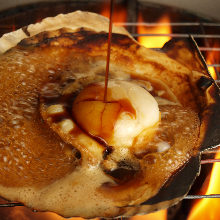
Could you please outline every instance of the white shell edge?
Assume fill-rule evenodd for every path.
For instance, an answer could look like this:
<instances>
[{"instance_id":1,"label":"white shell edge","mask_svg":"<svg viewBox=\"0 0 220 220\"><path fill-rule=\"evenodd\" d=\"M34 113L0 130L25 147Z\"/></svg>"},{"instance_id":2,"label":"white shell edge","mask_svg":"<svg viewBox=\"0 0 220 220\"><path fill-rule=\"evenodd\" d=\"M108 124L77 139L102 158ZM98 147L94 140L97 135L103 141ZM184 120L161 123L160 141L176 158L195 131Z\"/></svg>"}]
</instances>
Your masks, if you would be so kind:
<instances>
[{"instance_id":1,"label":"white shell edge","mask_svg":"<svg viewBox=\"0 0 220 220\"><path fill-rule=\"evenodd\" d=\"M44 19L40 22L35 24L31 24L26 27L26 29L29 34L29 37L22 28L12 32L3 35L0 39L0 55L18 44L22 39L28 38L45 31L52 31L57 30L61 28L68 28L73 30L73 32L80 28L87 28L94 31L99 32L101 31L108 32L109 23L109 19L101 15L90 12L76 11L71 13L65 14L60 14L54 17L49 17ZM130 34L122 27L117 26L113 26L112 32L126 35L132 38Z\"/></svg>"}]
</instances>

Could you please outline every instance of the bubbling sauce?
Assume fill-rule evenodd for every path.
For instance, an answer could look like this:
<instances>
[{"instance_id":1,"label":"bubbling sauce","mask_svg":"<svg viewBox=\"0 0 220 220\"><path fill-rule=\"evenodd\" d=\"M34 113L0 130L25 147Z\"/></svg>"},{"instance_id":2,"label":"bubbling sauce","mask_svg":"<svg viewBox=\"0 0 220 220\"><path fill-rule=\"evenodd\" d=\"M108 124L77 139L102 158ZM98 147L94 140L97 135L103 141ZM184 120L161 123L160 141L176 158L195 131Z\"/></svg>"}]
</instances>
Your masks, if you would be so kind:
<instances>
[{"instance_id":1,"label":"bubbling sauce","mask_svg":"<svg viewBox=\"0 0 220 220\"><path fill-rule=\"evenodd\" d=\"M182 140L179 134L183 137L185 133L183 129L191 122L183 120L186 114L190 118L195 117L188 110L184 111L182 107L168 100L159 100L159 109L161 113L161 121L156 120L149 125L151 126L146 126L135 135L133 139L125 144L118 139L117 141L112 141L113 136L116 123L119 118L120 114L127 113L131 119L136 120L140 112L137 112L138 108L133 106L129 99L121 99L118 88L114 91L114 85L120 85L120 91L124 85L134 86L132 82L127 82L115 80L110 80L108 91L107 102L102 102L104 87L102 82L98 82L87 85L75 95L71 96L47 95L51 93L46 91L47 97L45 105L47 113L47 117L51 117L52 124L63 121L66 127L61 126L61 130L68 134L73 138L81 138L81 135L85 133L105 147L99 151L102 160L101 167L106 174L112 177L117 184L121 184L132 180L139 173L140 167L139 163L137 159L145 159L147 163L154 164L158 154L164 153L170 150L175 143L177 139ZM154 86L150 84L147 89L152 92ZM195 129L190 125L186 128L189 130ZM57 116L59 116L60 121L57 121ZM117 98L114 97L116 92ZM63 137L62 133L58 134ZM106 182L104 185L109 186ZM48 120L43 117L46 122ZM139 128L135 127L136 131ZM126 93L129 91L125 89ZM140 81L140 84L144 82ZM50 88L48 85L46 88ZM138 94L140 96L140 90ZM52 126L49 122L51 128Z\"/></svg>"},{"instance_id":2,"label":"bubbling sauce","mask_svg":"<svg viewBox=\"0 0 220 220\"><path fill-rule=\"evenodd\" d=\"M152 81L148 82L146 88L138 86L133 90L130 85L141 83L138 79L124 79L119 84L125 87L129 92L144 91L143 95L135 96L134 100L144 104L141 98L147 96L147 100L155 100L146 105L153 107L154 111L144 107L146 118L139 117L140 109L126 96L128 92L122 92L126 97L117 96L119 91L111 86L111 79L109 83L107 101L111 104L110 111L105 113L112 123L107 124L105 134L100 133L102 125L98 125L93 134L88 126L77 117L78 111L73 109L79 104L86 102L85 110L89 109L96 102L101 105L101 110L106 108L95 95L77 103L82 91L90 85L102 85L104 68L93 70L96 66L100 66L100 58L88 57L65 48L60 49L55 47L22 48L15 48L0 57L0 100L2 107L0 111L0 195L8 199L22 202L37 209L54 211L68 217L75 215L86 217L103 216L110 217L123 214L123 206L138 204L156 193L161 185L179 168L191 157L197 139L199 128L199 120L196 113L169 100L164 99L166 91L161 94ZM91 136L96 135L106 139L110 147L108 148ZM156 97L151 99L151 95L147 93L148 88ZM134 130L130 133L128 122L133 126ZM93 117L87 117L88 121L92 122ZM104 116L104 112L100 111L100 116ZM88 135L89 131L93 135ZM112 79L118 82L118 79Z\"/></svg>"},{"instance_id":3,"label":"bubbling sauce","mask_svg":"<svg viewBox=\"0 0 220 220\"><path fill-rule=\"evenodd\" d=\"M41 187L49 184L71 172L80 164L80 160L76 159L75 154L78 151L73 147L63 141L57 134L53 133L50 129L42 120L39 110L38 92L43 82L47 81L50 76L55 74L54 67L48 65L47 71L45 71L45 66L43 60L39 59L39 55L33 54L26 60L27 52L18 50L13 55L9 53L7 56L1 56L0 61L2 65L0 65L0 102L2 107L0 109L0 138L0 162L1 184L5 186L28 186L33 185L37 187ZM45 55L44 61L49 62ZM54 175L45 175L45 173L50 173Z\"/></svg>"}]
</instances>

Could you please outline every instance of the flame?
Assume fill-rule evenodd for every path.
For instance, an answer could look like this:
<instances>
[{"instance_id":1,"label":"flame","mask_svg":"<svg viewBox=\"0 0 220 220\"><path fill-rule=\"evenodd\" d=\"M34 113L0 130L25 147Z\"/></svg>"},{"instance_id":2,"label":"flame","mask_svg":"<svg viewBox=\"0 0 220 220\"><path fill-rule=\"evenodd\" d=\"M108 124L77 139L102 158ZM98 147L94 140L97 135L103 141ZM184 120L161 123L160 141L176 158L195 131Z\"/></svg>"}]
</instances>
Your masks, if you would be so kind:
<instances>
[{"instance_id":1,"label":"flame","mask_svg":"<svg viewBox=\"0 0 220 220\"><path fill-rule=\"evenodd\" d=\"M66 218L60 216L54 213L48 212L49 213L45 213L45 217L46 217L48 218L44 220L66 220ZM75 217L71 218L68 218L68 220L85 220L83 218L79 217ZM99 219L95 219L93 220L97 220Z\"/></svg>"},{"instance_id":2,"label":"flame","mask_svg":"<svg viewBox=\"0 0 220 220\"><path fill-rule=\"evenodd\" d=\"M0 213L3 214L3 219L18 220L43 220L66 220L66 218L60 216L54 213L50 212L33 212L29 209L25 207L16 207L12 208L6 208L9 209L5 211L7 211L4 216L4 212ZM128 219L133 220L166 220L167 218L167 211L165 210L160 210L162 211L157 211L157 212L146 215L140 216L135 216L131 218ZM85 220L85 219L78 217L74 217L72 218L68 218L68 220ZM98 218L94 218L96 219L90 219L93 220L101 220Z\"/></svg>"},{"instance_id":3,"label":"flame","mask_svg":"<svg viewBox=\"0 0 220 220\"><path fill-rule=\"evenodd\" d=\"M215 79L216 81L217 77L216 72L214 67L213 66L209 66L208 69L210 73L214 80ZM211 62L207 62L207 64L211 64Z\"/></svg>"},{"instance_id":4,"label":"flame","mask_svg":"<svg viewBox=\"0 0 220 220\"><path fill-rule=\"evenodd\" d=\"M220 60L219 53L217 54L214 53L214 51L212 51L208 53L206 59L207 64L219 63ZM213 66L209 66L208 68L210 73L214 80L215 79L216 81L217 77L217 76L215 68ZM215 47L218 48L218 46L216 42L213 47L214 49ZM217 61L219 62L216 62Z\"/></svg>"},{"instance_id":5,"label":"flame","mask_svg":"<svg viewBox=\"0 0 220 220\"><path fill-rule=\"evenodd\" d=\"M125 7L123 7L119 4L115 4L114 6L112 18L113 20L113 22L125 23L127 20L127 13ZM110 6L108 2L105 2L102 7L100 14L104 16L109 18L110 16L110 8L109 8Z\"/></svg>"},{"instance_id":6,"label":"flame","mask_svg":"<svg viewBox=\"0 0 220 220\"><path fill-rule=\"evenodd\" d=\"M9 217L6 219L17 220L39 220L37 219L46 220L66 220L66 218L60 216L54 213L50 212L33 212L29 209L25 207L15 207L10 213L10 214L6 215ZM157 211L157 212L146 215L140 216L135 216L128 219L132 220L166 220L167 218L167 211L165 210L160 210L162 211ZM74 217L72 218L68 218L68 220L85 220L85 219L78 217ZM94 218L96 219L91 219L94 220L101 220L98 218Z\"/></svg>"},{"instance_id":7,"label":"flame","mask_svg":"<svg viewBox=\"0 0 220 220\"><path fill-rule=\"evenodd\" d=\"M139 216L135 216L129 219L132 220L166 220L167 218L167 210L161 210L153 213L151 213L147 215Z\"/></svg>"},{"instance_id":8,"label":"flame","mask_svg":"<svg viewBox=\"0 0 220 220\"><path fill-rule=\"evenodd\" d=\"M3 214L3 219L6 220L6 219L11 220L67 220L67 218L65 218L55 213L49 212L34 212L29 209L25 207L15 207L13 208L6 208L6 213L2 212L1 211L1 215ZM85 219L78 217L74 217L72 218L68 218L68 220L85 220ZM95 220L99 220L97 217L96 219L92 219ZM1 219L2 219L2 215L0 218ZM4 217L5 215L6 217L5 219Z\"/></svg>"},{"instance_id":9,"label":"flame","mask_svg":"<svg viewBox=\"0 0 220 220\"><path fill-rule=\"evenodd\" d=\"M218 219L220 218L219 215L220 201L217 197L216 199L212 198L206 199L208 198L197 201L195 204L191 210L188 220L213 220ZM205 194L220 194L220 163L215 162L213 166L209 183L208 188ZM220 152L218 153L217 153L215 159L220 158ZM204 183L202 188L204 188L207 186Z\"/></svg>"},{"instance_id":10,"label":"flame","mask_svg":"<svg viewBox=\"0 0 220 220\"><path fill-rule=\"evenodd\" d=\"M168 15L166 14L165 14L156 22L159 23L164 23L164 25L160 25L155 27L152 27L138 26L137 32L140 34L168 34L172 33L171 28L172 27L168 24L170 23L170 19ZM140 36L142 37L138 37L138 39L139 43L146 47L151 48L161 48L165 43L171 39L171 37L167 36ZM138 18L138 22L144 22L144 20L142 14L139 14Z\"/></svg>"},{"instance_id":11,"label":"flame","mask_svg":"<svg viewBox=\"0 0 220 220\"><path fill-rule=\"evenodd\" d=\"M139 216L135 216L133 217L129 219L131 220L166 220L167 218L167 210L162 210L146 215ZM40 217L44 217L44 220L66 220L66 219L54 213L46 212L48 213L42 213L42 216ZM72 218L67 219L69 220L85 220L85 219L78 217L74 217ZM98 218L96 218L92 220L101 220Z\"/></svg>"}]
</instances>

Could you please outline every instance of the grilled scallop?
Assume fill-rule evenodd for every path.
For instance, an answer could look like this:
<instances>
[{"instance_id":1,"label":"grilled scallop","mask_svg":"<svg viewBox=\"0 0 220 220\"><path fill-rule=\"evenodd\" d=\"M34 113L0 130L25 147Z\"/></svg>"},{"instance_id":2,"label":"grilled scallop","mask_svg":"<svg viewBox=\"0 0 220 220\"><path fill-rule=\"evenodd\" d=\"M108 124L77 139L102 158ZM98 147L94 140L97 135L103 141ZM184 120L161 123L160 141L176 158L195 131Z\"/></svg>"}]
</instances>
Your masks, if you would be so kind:
<instances>
[{"instance_id":1,"label":"grilled scallop","mask_svg":"<svg viewBox=\"0 0 220 220\"><path fill-rule=\"evenodd\" d=\"M26 27L29 37L21 30L3 36L0 40L1 53L0 58L0 101L2 106L0 120L0 156L0 195L8 200L22 202L29 207L42 211L52 211L65 217L80 216L85 218L126 216L153 211L156 206L146 205L146 201L157 195L168 180L184 168L189 160L198 155L201 140L199 136L200 128L203 118L197 115L202 112L201 102L206 103L205 95L197 87L196 83L204 73L192 72L189 68L170 58L164 53L147 49L141 46L122 28L113 28L110 68L110 78L107 93L107 98L104 103L104 80L107 40L106 26L108 22L104 17L91 13L78 11L71 14L48 18L40 23ZM190 185L168 203L159 205L155 208L164 208L173 204L185 195ZM201 95L198 101L192 88Z\"/></svg>"}]
</instances>

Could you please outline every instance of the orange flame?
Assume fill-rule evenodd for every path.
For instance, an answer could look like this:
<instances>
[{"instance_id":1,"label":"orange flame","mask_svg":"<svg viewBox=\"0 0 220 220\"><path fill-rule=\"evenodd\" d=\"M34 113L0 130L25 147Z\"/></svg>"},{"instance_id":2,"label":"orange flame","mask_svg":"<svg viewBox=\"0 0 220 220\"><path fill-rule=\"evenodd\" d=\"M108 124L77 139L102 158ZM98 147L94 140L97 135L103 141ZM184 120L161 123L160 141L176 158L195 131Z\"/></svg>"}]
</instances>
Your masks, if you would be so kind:
<instances>
[{"instance_id":1,"label":"orange flame","mask_svg":"<svg viewBox=\"0 0 220 220\"><path fill-rule=\"evenodd\" d=\"M5 218L12 220L40 220L66 220L66 218L60 216L54 213L50 212L33 212L29 209L25 207L15 207L13 208L9 208L11 209L6 211L10 213L6 215L7 217ZM146 215L140 216L135 216L129 219L132 220L166 220L167 218L167 214L166 210L162 210L160 211ZM68 218L68 220L85 220L85 219L78 217L74 217L72 218ZM96 218L92 220L101 220L98 218ZM4 212L3 215L3 219L5 219L4 216Z\"/></svg>"},{"instance_id":2,"label":"orange flame","mask_svg":"<svg viewBox=\"0 0 220 220\"><path fill-rule=\"evenodd\" d=\"M213 78L214 79L216 80L217 79L217 75L214 67L213 66L209 66L208 68L209 72ZM211 59L207 59L207 64L211 64L213 63L209 60Z\"/></svg>"},{"instance_id":3,"label":"orange flame","mask_svg":"<svg viewBox=\"0 0 220 220\"><path fill-rule=\"evenodd\" d=\"M166 220L167 218L167 210L161 210L153 213L151 213L147 215L139 216L135 216L129 219L132 220Z\"/></svg>"},{"instance_id":4,"label":"orange flame","mask_svg":"<svg viewBox=\"0 0 220 220\"><path fill-rule=\"evenodd\" d=\"M132 220L166 220L167 218L167 212L166 210L163 210L159 211L146 215L139 216L135 216L129 219ZM66 219L54 213L45 213L45 217L47 217L47 220L64 220ZM68 220L84 220L83 218L79 218L78 216L78 218L74 217L75 218L71 218ZM97 218L95 219L93 220L100 220Z\"/></svg>"},{"instance_id":5,"label":"orange flame","mask_svg":"<svg viewBox=\"0 0 220 220\"><path fill-rule=\"evenodd\" d=\"M46 213L47 215L47 220L66 220L66 218L64 218L54 213L51 213L50 212ZM83 218L79 217L74 217L72 218L68 218L68 220L85 220ZM97 220L99 219L95 219L93 220Z\"/></svg>"},{"instance_id":6,"label":"orange flame","mask_svg":"<svg viewBox=\"0 0 220 220\"><path fill-rule=\"evenodd\" d=\"M127 13L125 7L124 7L119 4L115 4L114 6L112 20L113 18L113 22L116 22L123 23L127 21ZM104 16L109 18L110 16L110 10L109 6L110 7L109 3L105 3L102 8L100 14Z\"/></svg>"},{"instance_id":7,"label":"orange flame","mask_svg":"<svg viewBox=\"0 0 220 220\"><path fill-rule=\"evenodd\" d=\"M219 212L220 206L220 201L217 197L216 199L212 198L206 199L208 198L197 201L195 204L191 210L188 220L216 220L220 218ZM220 163L218 163L216 162L213 166L209 183L208 188L205 194L220 194ZM220 151L216 156L215 159L220 158ZM204 189L206 186L206 184L204 184L203 187Z\"/></svg>"},{"instance_id":8,"label":"orange flame","mask_svg":"<svg viewBox=\"0 0 220 220\"><path fill-rule=\"evenodd\" d=\"M138 30L137 30L139 34L169 34L173 31L171 31L170 20L169 16L165 14L159 19L157 23L164 23L164 25L153 27L138 26ZM164 44L165 43L171 39L169 36L140 36L142 37L138 37L138 39L139 43L146 47L151 48L161 48ZM144 22L144 20L142 14L139 14L138 18L138 22Z\"/></svg>"},{"instance_id":9,"label":"orange flame","mask_svg":"<svg viewBox=\"0 0 220 220\"><path fill-rule=\"evenodd\" d=\"M213 66L209 66L208 68L210 73L214 80L215 79L216 81L217 77L216 72L215 73L215 68ZM207 64L212 64L209 62L207 62Z\"/></svg>"},{"instance_id":10,"label":"orange flame","mask_svg":"<svg viewBox=\"0 0 220 220\"><path fill-rule=\"evenodd\" d=\"M213 51L212 51L208 53L206 60L207 64L211 64L216 63L217 60L219 64L220 58L218 55L220 54L219 52L218 54ZM209 66L208 68L211 75L215 80L217 79L217 75L214 67L213 66ZM213 47L214 49L215 47L218 48L218 46L216 42Z\"/></svg>"}]
</instances>

